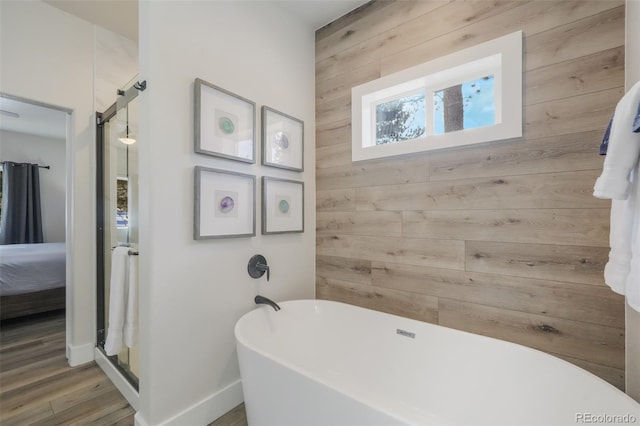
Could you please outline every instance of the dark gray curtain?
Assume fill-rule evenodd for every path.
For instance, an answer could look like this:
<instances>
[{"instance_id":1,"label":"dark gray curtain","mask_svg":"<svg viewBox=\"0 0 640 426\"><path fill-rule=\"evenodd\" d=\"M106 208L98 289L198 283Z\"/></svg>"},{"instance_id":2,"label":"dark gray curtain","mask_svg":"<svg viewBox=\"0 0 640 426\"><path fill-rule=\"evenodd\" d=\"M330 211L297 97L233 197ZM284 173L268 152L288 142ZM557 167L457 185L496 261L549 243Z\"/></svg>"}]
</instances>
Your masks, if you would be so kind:
<instances>
[{"instance_id":1,"label":"dark gray curtain","mask_svg":"<svg viewBox=\"0 0 640 426\"><path fill-rule=\"evenodd\" d=\"M39 169L37 164L7 162L3 162L2 207L2 216L0 222L0 244L5 245L9 244L40 243L44 242L43 237L39 177Z\"/></svg>"}]
</instances>

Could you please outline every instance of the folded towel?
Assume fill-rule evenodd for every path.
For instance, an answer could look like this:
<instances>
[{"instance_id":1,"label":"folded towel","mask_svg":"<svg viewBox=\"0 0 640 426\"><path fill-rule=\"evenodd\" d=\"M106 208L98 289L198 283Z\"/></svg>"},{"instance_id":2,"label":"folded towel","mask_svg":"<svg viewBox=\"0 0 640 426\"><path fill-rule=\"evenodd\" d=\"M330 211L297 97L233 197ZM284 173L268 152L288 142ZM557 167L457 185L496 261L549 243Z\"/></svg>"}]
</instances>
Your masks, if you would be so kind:
<instances>
[{"instance_id":1,"label":"folded towel","mask_svg":"<svg viewBox=\"0 0 640 426\"><path fill-rule=\"evenodd\" d=\"M599 152L600 155L606 155L607 153L608 146L612 124L614 117L612 116L604 133L602 141L600 145ZM640 133L640 102L638 108L633 121L632 126L632 131L636 133Z\"/></svg>"},{"instance_id":2,"label":"folded towel","mask_svg":"<svg viewBox=\"0 0 640 426\"><path fill-rule=\"evenodd\" d=\"M622 98L617 105L614 114L607 151L602 174L596 181L593 195L598 198L623 200L628 198L631 188L630 175L638 161L640 150L640 133L635 133L631 131L640 100L640 82L637 82Z\"/></svg>"},{"instance_id":3,"label":"folded towel","mask_svg":"<svg viewBox=\"0 0 640 426\"><path fill-rule=\"evenodd\" d=\"M116 247L112 252L111 276L110 283L109 310L107 336L104 348L107 355L116 355L122 350L123 336L123 328L125 315L126 297L127 297L126 290L128 278L129 247Z\"/></svg>"}]
</instances>

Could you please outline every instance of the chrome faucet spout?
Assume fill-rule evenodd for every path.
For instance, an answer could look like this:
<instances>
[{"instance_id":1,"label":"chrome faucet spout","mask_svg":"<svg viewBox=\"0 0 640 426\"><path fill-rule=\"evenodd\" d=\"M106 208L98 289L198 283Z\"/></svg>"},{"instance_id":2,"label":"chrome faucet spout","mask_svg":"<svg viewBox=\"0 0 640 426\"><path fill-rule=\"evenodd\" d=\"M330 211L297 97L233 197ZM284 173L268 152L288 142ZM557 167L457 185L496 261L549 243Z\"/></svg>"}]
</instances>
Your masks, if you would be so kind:
<instances>
[{"instance_id":1,"label":"chrome faucet spout","mask_svg":"<svg viewBox=\"0 0 640 426\"><path fill-rule=\"evenodd\" d=\"M266 304L270 306L276 311L280 310L281 309L276 302L273 301L267 298L260 295L256 295L254 299L255 304Z\"/></svg>"}]
</instances>

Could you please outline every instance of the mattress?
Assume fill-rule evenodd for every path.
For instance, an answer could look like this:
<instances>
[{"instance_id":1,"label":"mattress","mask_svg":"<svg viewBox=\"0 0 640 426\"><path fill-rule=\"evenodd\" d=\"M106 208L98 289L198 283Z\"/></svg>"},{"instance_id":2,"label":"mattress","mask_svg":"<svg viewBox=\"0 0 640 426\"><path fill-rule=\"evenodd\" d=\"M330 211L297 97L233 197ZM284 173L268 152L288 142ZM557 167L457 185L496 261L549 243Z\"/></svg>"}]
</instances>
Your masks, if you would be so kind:
<instances>
[{"instance_id":1,"label":"mattress","mask_svg":"<svg viewBox=\"0 0 640 426\"><path fill-rule=\"evenodd\" d=\"M65 243L41 243L39 244L24 244L0 245L0 296L8 296L28 293L57 288L65 286Z\"/></svg>"}]
</instances>

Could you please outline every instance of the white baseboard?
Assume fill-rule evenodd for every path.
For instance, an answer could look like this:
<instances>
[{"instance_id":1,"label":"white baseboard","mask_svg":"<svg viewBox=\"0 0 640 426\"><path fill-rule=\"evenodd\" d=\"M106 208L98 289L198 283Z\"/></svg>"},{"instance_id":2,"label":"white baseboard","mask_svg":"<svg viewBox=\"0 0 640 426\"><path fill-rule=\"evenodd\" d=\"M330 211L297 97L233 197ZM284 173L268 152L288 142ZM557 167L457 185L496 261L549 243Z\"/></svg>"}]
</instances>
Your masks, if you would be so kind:
<instances>
[{"instance_id":1,"label":"white baseboard","mask_svg":"<svg viewBox=\"0 0 640 426\"><path fill-rule=\"evenodd\" d=\"M148 424L142 417L141 413L139 412L137 412L134 416L134 426L148 426Z\"/></svg>"},{"instance_id":2,"label":"white baseboard","mask_svg":"<svg viewBox=\"0 0 640 426\"><path fill-rule=\"evenodd\" d=\"M241 379L237 381L197 403L170 419L162 423L162 425L172 426L187 425L207 425L233 409L238 405L243 402L243 396L241 384ZM135 421L136 426L146 426L142 418L138 419L136 414Z\"/></svg>"},{"instance_id":3,"label":"white baseboard","mask_svg":"<svg viewBox=\"0 0 640 426\"><path fill-rule=\"evenodd\" d=\"M67 345L67 349L66 351L68 363L72 367L78 366L92 361L94 360L94 346L93 342L88 344L80 345L76 346L72 345Z\"/></svg>"},{"instance_id":4,"label":"white baseboard","mask_svg":"<svg viewBox=\"0 0 640 426\"><path fill-rule=\"evenodd\" d=\"M139 395L137 391L121 374L113 365L109 360L98 348L94 348L95 352L95 361L105 373L120 392L133 408L138 412Z\"/></svg>"}]
</instances>

